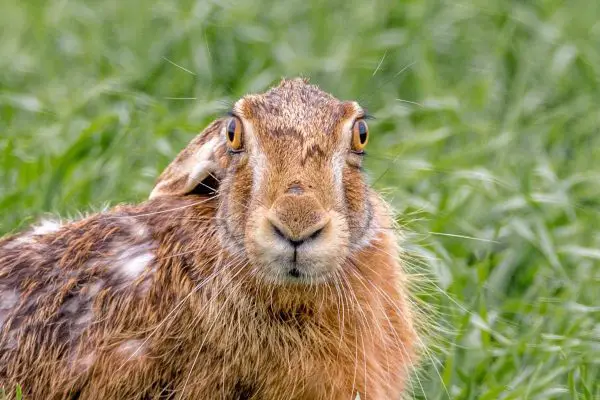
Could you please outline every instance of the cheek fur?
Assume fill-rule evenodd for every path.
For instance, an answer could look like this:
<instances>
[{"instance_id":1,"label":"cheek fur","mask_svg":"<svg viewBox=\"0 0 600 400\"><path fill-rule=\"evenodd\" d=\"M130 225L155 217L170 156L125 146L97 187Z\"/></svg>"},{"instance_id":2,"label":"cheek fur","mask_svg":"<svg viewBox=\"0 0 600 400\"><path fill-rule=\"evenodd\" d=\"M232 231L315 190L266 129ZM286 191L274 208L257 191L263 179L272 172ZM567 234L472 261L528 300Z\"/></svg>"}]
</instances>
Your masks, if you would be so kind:
<instances>
[{"instance_id":1,"label":"cheek fur","mask_svg":"<svg viewBox=\"0 0 600 400\"><path fill-rule=\"evenodd\" d=\"M263 153L259 153L249 160L249 164L252 170L253 187L252 192L253 196L255 197L260 195L260 188L264 187L265 176L268 169L266 157Z\"/></svg>"},{"instance_id":2,"label":"cheek fur","mask_svg":"<svg viewBox=\"0 0 600 400\"><path fill-rule=\"evenodd\" d=\"M246 161L242 159L234 162L229 167L225 178L221 181L219 194L220 198L219 210L217 216L219 224L223 229L222 234L223 244L229 244L232 238L238 246L243 244L245 228L248 218L249 200L252 196L252 173Z\"/></svg>"},{"instance_id":3,"label":"cheek fur","mask_svg":"<svg viewBox=\"0 0 600 400\"><path fill-rule=\"evenodd\" d=\"M347 213L350 236L350 240L352 244L357 244L365 233L369 226L372 218L371 213L371 209L368 198L368 188L364 181L361 173L353 167L345 167L343 177L344 191L347 207Z\"/></svg>"}]
</instances>

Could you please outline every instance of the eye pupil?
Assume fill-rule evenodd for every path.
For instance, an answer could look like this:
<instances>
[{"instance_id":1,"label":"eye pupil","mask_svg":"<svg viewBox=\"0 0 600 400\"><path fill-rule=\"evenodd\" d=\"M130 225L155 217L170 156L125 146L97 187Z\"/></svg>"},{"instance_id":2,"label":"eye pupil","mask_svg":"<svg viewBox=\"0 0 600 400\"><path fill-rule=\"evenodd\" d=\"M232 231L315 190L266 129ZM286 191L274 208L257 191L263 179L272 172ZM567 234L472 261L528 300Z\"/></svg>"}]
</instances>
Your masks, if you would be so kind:
<instances>
[{"instance_id":1,"label":"eye pupil","mask_svg":"<svg viewBox=\"0 0 600 400\"><path fill-rule=\"evenodd\" d=\"M227 131L228 139L230 142L234 142L235 138L236 125L236 121L232 119L228 125Z\"/></svg>"},{"instance_id":2,"label":"eye pupil","mask_svg":"<svg viewBox=\"0 0 600 400\"><path fill-rule=\"evenodd\" d=\"M367 138L367 128L365 123L361 121L360 121L358 125L359 137L361 144L363 144L366 142Z\"/></svg>"}]
</instances>

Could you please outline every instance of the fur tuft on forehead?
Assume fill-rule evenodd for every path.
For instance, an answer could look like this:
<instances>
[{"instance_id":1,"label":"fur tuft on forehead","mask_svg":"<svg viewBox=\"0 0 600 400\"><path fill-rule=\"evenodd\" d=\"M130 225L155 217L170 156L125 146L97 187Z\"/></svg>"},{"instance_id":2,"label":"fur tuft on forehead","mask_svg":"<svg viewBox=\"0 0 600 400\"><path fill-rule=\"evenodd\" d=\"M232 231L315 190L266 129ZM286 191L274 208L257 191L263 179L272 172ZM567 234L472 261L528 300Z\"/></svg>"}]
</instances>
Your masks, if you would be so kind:
<instances>
[{"instance_id":1,"label":"fur tuft on forehead","mask_svg":"<svg viewBox=\"0 0 600 400\"><path fill-rule=\"evenodd\" d=\"M304 138L319 134L328 134L335 131L338 124L342 121L357 113L357 108L353 102L344 102L321 90L318 86L308 83L308 80L299 78L293 79L283 79L278 86L274 87L262 94L254 94L246 96L237 104L236 110L244 117L252 121L258 130L277 136L290 134Z\"/></svg>"},{"instance_id":2,"label":"fur tuft on forehead","mask_svg":"<svg viewBox=\"0 0 600 400\"><path fill-rule=\"evenodd\" d=\"M262 94L255 94L244 97L243 101L244 105L243 110L244 115L249 118L254 118L265 115L274 116L285 116L287 111L292 108L298 111L304 110L329 109L340 108L341 102L331 95L321 90L318 86L306 83L306 81L297 78L290 80L282 80L278 86L274 87Z\"/></svg>"}]
</instances>

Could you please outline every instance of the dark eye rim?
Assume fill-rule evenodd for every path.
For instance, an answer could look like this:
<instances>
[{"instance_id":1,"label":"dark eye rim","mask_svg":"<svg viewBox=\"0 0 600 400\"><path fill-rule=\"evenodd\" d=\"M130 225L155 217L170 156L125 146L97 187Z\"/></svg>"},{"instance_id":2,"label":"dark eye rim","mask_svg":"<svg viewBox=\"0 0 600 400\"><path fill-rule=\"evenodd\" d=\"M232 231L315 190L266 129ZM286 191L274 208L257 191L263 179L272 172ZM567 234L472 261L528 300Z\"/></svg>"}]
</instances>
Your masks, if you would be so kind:
<instances>
[{"instance_id":1,"label":"dark eye rim","mask_svg":"<svg viewBox=\"0 0 600 400\"><path fill-rule=\"evenodd\" d=\"M358 156L363 157L367 155L367 152L364 150L350 150L350 152Z\"/></svg>"}]
</instances>

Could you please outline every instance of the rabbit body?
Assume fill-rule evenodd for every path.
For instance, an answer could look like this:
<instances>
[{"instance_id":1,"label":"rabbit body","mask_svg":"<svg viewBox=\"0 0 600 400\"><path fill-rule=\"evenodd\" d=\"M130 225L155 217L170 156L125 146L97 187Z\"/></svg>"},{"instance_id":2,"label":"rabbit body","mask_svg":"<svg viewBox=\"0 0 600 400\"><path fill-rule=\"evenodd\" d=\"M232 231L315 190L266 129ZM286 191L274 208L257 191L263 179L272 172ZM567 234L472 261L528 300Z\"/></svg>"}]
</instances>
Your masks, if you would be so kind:
<instances>
[{"instance_id":1,"label":"rabbit body","mask_svg":"<svg viewBox=\"0 0 600 400\"><path fill-rule=\"evenodd\" d=\"M406 291L406 278L399 263L393 220L384 201L363 182L359 168L344 161L337 181L342 191L327 198L314 179L285 169L287 162L275 167L271 157L261 177L251 141L259 142L259 131L282 129L280 125L260 127L258 112L284 114L296 107L315 108L313 96L320 95L337 106L334 100L302 80L288 80L270 92L284 110L248 106L249 102L236 105L253 124L252 133L245 129L246 155L228 152L223 133L227 119L214 122L180 154L160 178L150 200L139 205L118 207L68 224L46 224L0 241L0 385L9 393L19 384L29 399L180 399L353 399L358 392L362 399L390 399L399 397L415 359L416 337ZM318 169L307 151L327 153L311 144L303 150L306 171ZM214 193L202 191L202 187L213 185Z\"/></svg>"}]
</instances>

